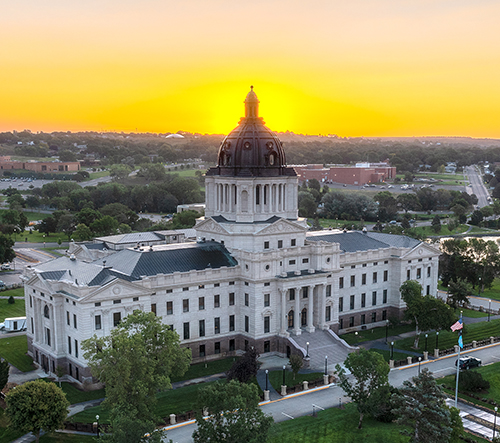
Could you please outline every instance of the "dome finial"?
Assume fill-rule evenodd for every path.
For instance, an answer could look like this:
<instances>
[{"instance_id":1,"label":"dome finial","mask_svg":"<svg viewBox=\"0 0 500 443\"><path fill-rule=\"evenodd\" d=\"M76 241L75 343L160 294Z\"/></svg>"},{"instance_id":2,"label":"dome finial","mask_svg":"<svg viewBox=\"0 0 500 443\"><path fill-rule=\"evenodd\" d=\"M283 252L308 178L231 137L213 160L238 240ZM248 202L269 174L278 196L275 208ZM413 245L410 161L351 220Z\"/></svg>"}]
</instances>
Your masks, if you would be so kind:
<instances>
[{"instance_id":1,"label":"dome finial","mask_svg":"<svg viewBox=\"0 0 500 443\"><path fill-rule=\"evenodd\" d=\"M253 91L253 85L252 85L250 87Z\"/></svg>"},{"instance_id":2,"label":"dome finial","mask_svg":"<svg viewBox=\"0 0 500 443\"><path fill-rule=\"evenodd\" d=\"M251 89L249 93L248 93L244 102L245 104L245 117L248 118L258 118L258 107L259 101L257 97L257 96L253 90L253 85L250 86Z\"/></svg>"}]
</instances>

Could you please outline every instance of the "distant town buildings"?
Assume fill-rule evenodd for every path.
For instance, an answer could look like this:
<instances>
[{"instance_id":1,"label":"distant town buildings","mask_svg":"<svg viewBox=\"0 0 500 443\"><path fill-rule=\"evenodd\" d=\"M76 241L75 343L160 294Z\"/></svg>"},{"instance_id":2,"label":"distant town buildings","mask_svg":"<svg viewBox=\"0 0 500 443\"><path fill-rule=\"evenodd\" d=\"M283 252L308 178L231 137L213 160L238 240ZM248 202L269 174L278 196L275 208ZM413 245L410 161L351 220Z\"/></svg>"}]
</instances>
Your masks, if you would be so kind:
<instances>
[{"instance_id":1,"label":"distant town buildings","mask_svg":"<svg viewBox=\"0 0 500 443\"><path fill-rule=\"evenodd\" d=\"M334 166L326 168L322 164L299 165L293 166L299 177L299 182L307 180L315 179L322 183L338 183L356 185L362 185L372 183L384 182L386 180L396 178L396 168L390 166L388 162L382 162L380 163L357 163L354 167L350 166Z\"/></svg>"},{"instance_id":2,"label":"distant town buildings","mask_svg":"<svg viewBox=\"0 0 500 443\"><path fill-rule=\"evenodd\" d=\"M80 162L71 162L49 161L45 162L31 161L20 161L12 160L10 156L0 156L0 170L27 170L39 173L63 172L75 172L80 171Z\"/></svg>"}]
</instances>

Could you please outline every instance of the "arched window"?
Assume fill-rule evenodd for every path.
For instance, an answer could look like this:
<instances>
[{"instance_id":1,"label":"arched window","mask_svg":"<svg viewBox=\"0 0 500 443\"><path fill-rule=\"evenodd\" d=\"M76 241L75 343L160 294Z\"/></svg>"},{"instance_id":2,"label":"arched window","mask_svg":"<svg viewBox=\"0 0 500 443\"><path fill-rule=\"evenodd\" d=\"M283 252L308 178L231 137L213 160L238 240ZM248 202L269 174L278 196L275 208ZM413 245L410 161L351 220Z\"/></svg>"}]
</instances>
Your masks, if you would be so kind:
<instances>
[{"instance_id":1,"label":"arched window","mask_svg":"<svg viewBox=\"0 0 500 443\"><path fill-rule=\"evenodd\" d=\"M290 310L288 314L288 328L290 329L294 327L294 310Z\"/></svg>"},{"instance_id":2,"label":"arched window","mask_svg":"<svg viewBox=\"0 0 500 443\"><path fill-rule=\"evenodd\" d=\"M48 305L45 305L44 310L44 317L49 319L50 317L49 313L49 309Z\"/></svg>"},{"instance_id":3,"label":"arched window","mask_svg":"<svg viewBox=\"0 0 500 443\"><path fill-rule=\"evenodd\" d=\"M304 308L301 312L301 326L303 327L307 326L307 308Z\"/></svg>"}]
</instances>

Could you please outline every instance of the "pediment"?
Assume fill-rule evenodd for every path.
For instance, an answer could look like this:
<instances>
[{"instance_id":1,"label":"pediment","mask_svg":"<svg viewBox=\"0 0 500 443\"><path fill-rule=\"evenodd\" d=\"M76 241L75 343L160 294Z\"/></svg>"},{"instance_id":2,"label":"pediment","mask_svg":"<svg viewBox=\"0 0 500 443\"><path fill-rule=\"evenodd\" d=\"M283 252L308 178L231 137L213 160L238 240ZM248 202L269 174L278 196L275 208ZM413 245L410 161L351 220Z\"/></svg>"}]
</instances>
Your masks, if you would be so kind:
<instances>
[{"instance_id":1,"label":"pediment","mask_svg":"<svg viewBox=\"0 0 500 443\"><path fill-rule=\"evenodd\" d=\"M115 279L93 291L88 295L80 299L85 302L92 301L98 301L113 300L117 299L135 297L143 295L151 295L151 289L145 289L141 286L137 284L116 278Z\"/></svg>"},{"instance_id":2,"label":"pediment","mask_svg":"<svg viewBox=\"0 0 500 443\"><path fill-rule=\"evenodd\" d=\"M221 234L228 234L228 231L222 227L219 223L215 222L212 218L209 218L197 224L195 228L198 231L208 232L212 233Z\"/></svg>"},{"instance_id":3,"label":"pediment","mask_svg":"<svg viewBox=\"0 0 500 443\"><path fill-rule=\"evenodd\" d=\"M305 228L302 226L294 223L288 220L280 219L272 224L265 227L261 230L256 233L256 235L264 235L286 233L300 233L305 232Z\"/></svg>"},{"instance_id":4,"label":"pediment","mask_svg":"<svg viewBox=\"0 0 500 443\"><path fill-rule=\"evenodd\" d=\"M409 259L414 258L428 257L430 255L434 256L440 254L440 250L424 242L422 242L406 253L401 256L401 258Z\"/></svg>"}]
</instances>

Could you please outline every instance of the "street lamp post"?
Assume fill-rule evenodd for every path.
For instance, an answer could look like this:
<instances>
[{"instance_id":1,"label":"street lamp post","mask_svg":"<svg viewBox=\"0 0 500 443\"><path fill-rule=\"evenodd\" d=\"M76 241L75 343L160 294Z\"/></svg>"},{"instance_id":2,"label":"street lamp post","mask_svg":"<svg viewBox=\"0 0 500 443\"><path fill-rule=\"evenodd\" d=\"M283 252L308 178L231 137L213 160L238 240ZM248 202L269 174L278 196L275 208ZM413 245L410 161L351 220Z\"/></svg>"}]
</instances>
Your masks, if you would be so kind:
<instances>
[{"instance_id":1,"label":"street lamp post","mask_svg":"<svg viewBox=\"0 0 500 443\"><path fill-rule=\"evenodd\" d=\"M286 367L287 366L283 365L283 386L285 386L285 371Z\"/></svg>"},{"instance_id":2,"label":"street lamp post","mask_svg":"<svg viewBox=\"0 0 500 443\"><path fill-rule=\"evenodd\" d=\"M420 357L418 357L418 363L419 361L418 368L418 376L420 376L420 366L422 358Z\"/></svg>"},{"instance_id":3,"label":"street lamp post","mask_svg":"<svg viewBox=\"0 0 500 443\"><path fill-rule=\"evenodd\" d=\"M386 320L386 338L385 342L387 345L388 341L388 330L389 320Z\"/></svg>"},{"instance_id":4,"label":"street lamp post","mask_svg":"<svg viewBox=\"0 0 500 443\"><path fill-rule=\"evenodd\" d=\"M306 354L306 358L309 358L309 342L306 343L307 349Z\"/></svg>"},{"instance_id":5,"label":"street lamp post","mask_svg":"<svg viewBox=\"0 0 500 443\"><path fill-rule=\"evenodd\" d=\"M490 318L491 306L491 299L489 299L489 303L488 314L488 322L490 322Z\"/></svg>"},{"instance_id":6,"label":"street lamp post","mask_svg":"<svg viewBox=\"0 0 500 443\"><path fill-rule=\"evenodd\" d=\"M498 407L495 406L494 411L495 411L494 420L493 437L494 440L496 433L496 422Z\"/></svg>"},{"instance_id":7,"label":"street lamp post","mask_svg":"<svg viewBox=\"0 0 500 443\"><path fill-rule=\"evenodd\" d=\"M428 352L428 335L426 332L425 337L425 352Z\"/></svg>"},{"instance_id":8,"label":"street lamp post","mask_svg":"<svg viewBox=\"0 0 500 443\"><path fill-rule=\"evenodd\" d=\"M437 331L436 334L436 349L440 349L438 347L438 343L439 331Z\"/></svg>"},{"instance_id":9,"label":"street lamp post","mask_svg":"<svg viewBox=\"0 0 500 443\"><path fill-rule=\"evenodd\" d=\"M481 277L479 277L479 285L478 292L478 296L480 296L481 292Z\"/></svg>"},{"instance_id":10,"label":"street lamp post","mask_svg":"<svg viewBox=\"0 0 500 443\"><path fill-rule=\"evenodd\" d=\"M393 360L394 342L391 342L390 358L392 360Z\"/></svg>"},{"instance_id":11,"label":"street lamp post","mask_svg":"<svg viewBox=\"0 0 500 443\"><path fill-rule=\"evenodd\" d=\"M96 415L97 429L97 436L99 439L99 415Z\"/></svg>"},{"instance_id":12,"label":"street lamp post","mask_svg":"<svg viewBox=\"0 0 500 443\"><path fill-rule=\"evenodd\" d=\"M266 391L268 391L268 371L267 369L265 370L266 376Z\"/></svg>"},{"instance_id":13,"label":"street lamp post","mask_svg":"<svg viewBox=\"0 0 500 443\"><path fill-rule=\"evenodd\" d=\"M325 356L325 371L324 375L328 375L327 368L328 370L328 356Z\"/></svg>"}]
</instances>

